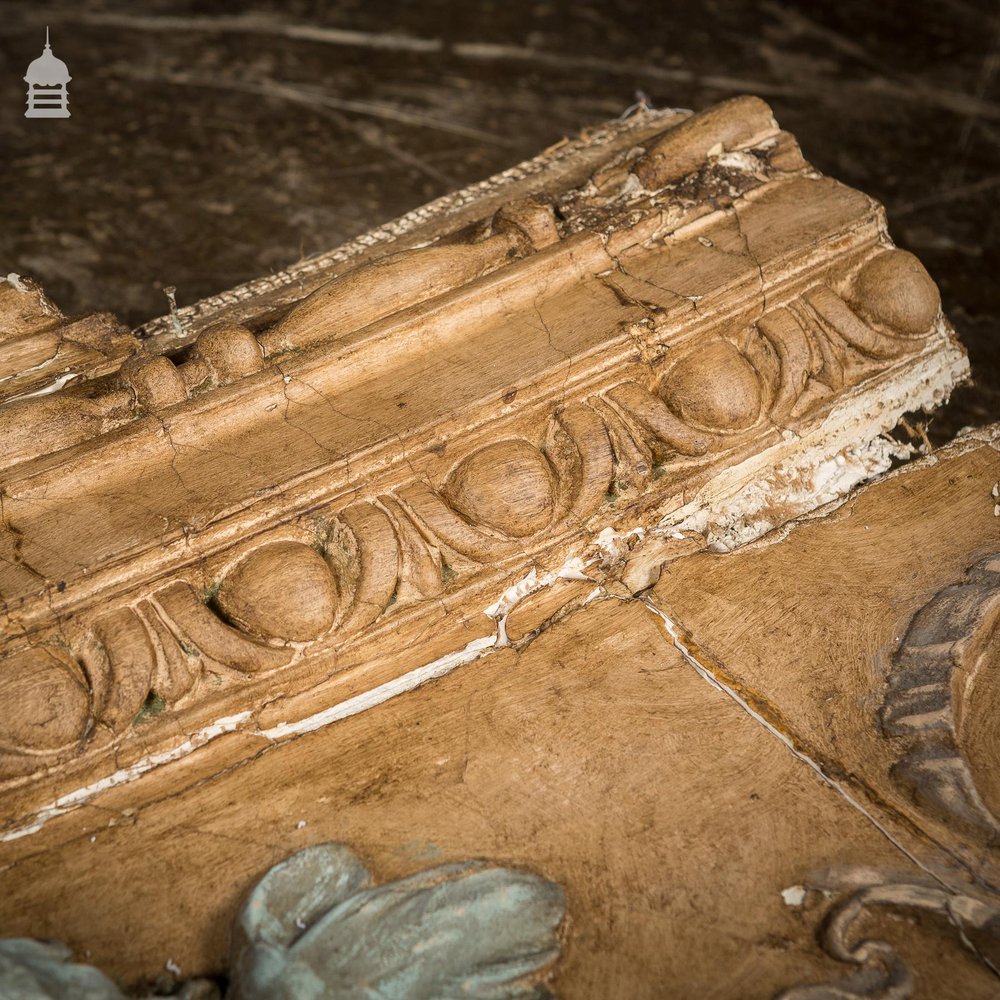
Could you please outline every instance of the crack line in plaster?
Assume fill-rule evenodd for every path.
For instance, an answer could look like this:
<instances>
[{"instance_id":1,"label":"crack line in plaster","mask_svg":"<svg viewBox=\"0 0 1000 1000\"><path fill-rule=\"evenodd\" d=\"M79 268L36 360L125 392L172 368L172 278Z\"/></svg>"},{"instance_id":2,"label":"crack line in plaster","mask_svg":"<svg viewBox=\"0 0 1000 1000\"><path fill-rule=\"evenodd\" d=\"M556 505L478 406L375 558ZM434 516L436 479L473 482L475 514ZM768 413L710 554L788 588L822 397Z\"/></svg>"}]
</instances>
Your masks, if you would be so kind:
<instances>
[{"instance_id":1,"label":"crack line in plaster","mask_svg":"<svg viewBox=\"0 0 1000 1000\"><path fill-rule=\"evenodd\" d=\"M784 733L761 715L735 690L693 652L685 640L683 627L679 625L649 597L645 596L637 600L659 619L674 647L702 679L728 697L748 716L784 745L796 759L807 765L824 783L842 797L852 808L858 812L896 848L916 866L942 886L949 894L952 888L913 854L856 798L840 783L826 773L822 765L797 747L791 737Z\"/></svg>"}]
</instances>

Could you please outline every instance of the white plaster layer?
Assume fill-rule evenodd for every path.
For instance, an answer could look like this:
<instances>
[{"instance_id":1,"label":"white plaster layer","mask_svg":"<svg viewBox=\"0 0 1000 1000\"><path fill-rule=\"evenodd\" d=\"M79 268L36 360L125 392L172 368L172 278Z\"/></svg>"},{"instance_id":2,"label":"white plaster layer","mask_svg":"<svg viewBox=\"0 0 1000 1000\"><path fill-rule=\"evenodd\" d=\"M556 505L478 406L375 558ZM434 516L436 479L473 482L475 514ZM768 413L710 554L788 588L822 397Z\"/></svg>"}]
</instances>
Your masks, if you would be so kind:
<instances>
[{"instance_id":1,"label":"white plaster layer","mask_svg":"<svg viewBox=\"0 0 1000 1000\"><path fill-rule=\"evenodd\" d=\"M930 409L945 402L953 387L969 376L969 363L964 353L949 339L942 319L933 347L903 369L889 373L881 380L877 397L870 392L855 394L838 403L818 426L801 435L790 434L780 443L720 473L698 491L690 501L662 518L653 533L662 538L693 531L703 535L710 551L729 551L751 542L797 516L843 499L858 485L888 470L894 458L908 458L913 449L884 436L906 413Z\"/></svg>"},{"instance_id":2,"label":"white plaster layer","mask_svg":"<svg viewBox=\"0 0 1000 1000\"><path fill-rule=\"evenodd\" d=\"M71 381L80 377L79 373L71 372L60 376L40 389L9 397L4 401L5 405L17 401L51 394L60 390ZM26 373L45 366L49 362L44 362L18 374L22 375Z\"/></svg>"},{"instance_id":3,"label":"white plaster layer","mask_svg":"<svg viewBox=\"0 0 1000 1000\"><path fill-rule=\"evenodd\" d=\"M257 730L256 734L271 741L275 741L321 729L337 721L358 714L387 701L401 694L415 689L428 681L444 676L458 667L476 660L498 643L495 634L473 640L460 650L448 654L368 691L327 708L296 722L284 722L264 730Z\"/></svg>"},{"instance_id":4,"label":"white plaster layer","mask_svg":"<svg viewBox=\"0 0 1000 1000\"><path fill-rule=\"evenodd\" d=\"M30 824L0 833L0 842L12 841L37 832L51 819L64 814L84 804L102 792L127 783L159 766L185 757L193 751L221 735L235 731L243 723L251 718L251 712L245 711L234 715L222 718L202 729L175 747L143 758L126 768L122 768L103 778L59 797L41 809L33 816Z\"/></svg>"}]
</instances>

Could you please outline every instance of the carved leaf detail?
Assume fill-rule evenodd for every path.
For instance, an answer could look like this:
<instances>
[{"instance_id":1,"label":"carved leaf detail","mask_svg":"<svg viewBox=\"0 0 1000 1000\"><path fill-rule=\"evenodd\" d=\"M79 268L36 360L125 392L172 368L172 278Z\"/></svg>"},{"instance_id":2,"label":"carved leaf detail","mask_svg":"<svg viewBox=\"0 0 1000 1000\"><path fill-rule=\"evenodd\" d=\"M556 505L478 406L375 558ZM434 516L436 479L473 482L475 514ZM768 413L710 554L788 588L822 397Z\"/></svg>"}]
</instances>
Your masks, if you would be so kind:
<instances>
[{"instance_id":1,"label":"carved leaf detail","mask_svg":"<svg viewBox=\"0 0 1000 1000\"><path fill-rule=\"evenodd\" d=\"M343 511L339 518L351 532L353 552L347 554L346 561L351 563L350 572L344 572L344 587L350 587L349 605L341 626L345 634L357 632L374 622L387 608L396 589L399 575L399 544L391 521L385 512L370 504L355 504Z\"/></svg>"},{"instance_id":2,"label":"carved leaf detail","mask_svg":"<svg viewBox=\"0 0 1000 1000\"><path fill-rule=\"evenodd\" d=\"M125 729L137 715L150 690L155 666L154 652L146 626L136 613L128 608L121 608L103 617L96 623L94 631L109 665L107 690L97 712L99 719L116 732Z\"/></svg>"},{"instance_id":3,"label":"carved leaf detail","mask_svg":"<svg viewBox=\"0 0 1000 1000\"><path fill-rule=\"evenodd\" d=\"M277 1000L304 995L306 985L345 1000L374 996L405 996L411 1000L458 996L494 1000L542 996L542 978L560 953L558 933L565 909L561 888L529 873L471 862L445 865L382 886L368 887L368 871L343 844L310 847L270 871L251 893L238 916L231 991L234 1000Z\"/></svg>"},{"instance_id":4,"label":"carved leaf detail","mask_svg":"<svg viewBox=\"0 0 1000 1000\"><path fill-rule=\"evenodd\" d=\"M664 401L635 382L627 382L609 391L607 395L611 402L637 420L661 446L659 450L662 455L664 445L683 455L698 456L705 454L710 446L709 436L692 428L673 413Z\"/></svg>"},{"instance_id":5,"label":"carved leaf detail","mask_svg":"<svg viewBox=\"0 0 1000 1000\"><path fill-rule=\"evenodd\" d=\"M220 664L244 672L257 672L282 666L290 661L292 653L291 649L270 646L252 639L238 630L227 625L199 596L188 583L178 582L155 592L154 598L167 617L196 649Z\"/></svg>"},{"instance_id":6,"label":"carved leaf detail","mask_svg":"<svg viewBox=\"0 0 1000 1000\"><path fill-rule=\"evenodd\" d=\"M28 939L0 939L0 992L6 1000L63 1000L69 996L77 1000L124 1000L124 996L110 980L94 967L72 963L70 949L61 944L35 941Z\"/></svg>"},{"instance_id":7,"label":"carved leaf detail","mask_svg":"<svg viewBox=\"0 0 1000 1000\"><path fill-rule=\"evenodd\" d=\"M1000 576L995 555L972 569L963 583L944 588L914 616L894 657L880 717L885 734L906 738L905 749L892 769L895 780L909 789L918 803L948 819L993 834L999 824L981 795L960 744L956 723L960 711L970 712L970 705L956 704L956 675L964 678L964 700L974 699L987 684L972 684L978 675L990 673L984 656L1000 619ZM989 774L983 778L992 784Z\"/></svg>"},{"instance_id":8,"label":"carved leaf detail","mask_svg":"<svg viewBox=\"0 0 1000 1000\"><path fill-rule=\"evenodd\" d=\"M614 458L607 428L601 418L590 406L570 405L556 414L550 424L546 451L558 473L558 495L557 516L564 526L573 526L582 522L597 510L607 494L614 472Z\"/></svg>"}]
</instances>

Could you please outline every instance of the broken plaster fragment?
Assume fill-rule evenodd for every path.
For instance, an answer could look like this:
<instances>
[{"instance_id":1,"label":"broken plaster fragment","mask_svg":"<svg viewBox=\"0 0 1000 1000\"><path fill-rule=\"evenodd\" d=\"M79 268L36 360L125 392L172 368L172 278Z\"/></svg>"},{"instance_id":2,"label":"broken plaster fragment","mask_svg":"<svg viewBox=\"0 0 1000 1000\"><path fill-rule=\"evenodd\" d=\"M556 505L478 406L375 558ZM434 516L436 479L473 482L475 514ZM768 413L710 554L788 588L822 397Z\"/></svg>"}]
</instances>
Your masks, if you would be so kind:
<instances>
[{"instance_id":1,"label":"broken plaster fragment","mask_svg":"<svg viewBox=\"0 0 1000 1000\"><path fill-rule=\"evenodd\" d=\"M802 906L808 893L803 885L794 885L781 890L781 895L784 902L787 906L796 908Z\"/></svg>"}]
</instances>

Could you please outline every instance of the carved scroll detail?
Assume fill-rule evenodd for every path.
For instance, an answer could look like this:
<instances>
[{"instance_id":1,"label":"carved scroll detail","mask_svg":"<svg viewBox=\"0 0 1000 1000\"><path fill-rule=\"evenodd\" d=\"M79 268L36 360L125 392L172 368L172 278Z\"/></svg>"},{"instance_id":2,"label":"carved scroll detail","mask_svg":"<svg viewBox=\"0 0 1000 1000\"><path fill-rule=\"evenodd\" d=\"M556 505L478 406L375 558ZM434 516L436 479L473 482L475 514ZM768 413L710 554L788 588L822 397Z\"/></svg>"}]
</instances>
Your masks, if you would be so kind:
<instances>
[{"instance_id":1,"label":"carved scroll detail","mask_svg":"<svg viewBox=\"0 0 1000 1000\"><path fill-rule=\"evenodd\" d=\"M876 907L938 915L944 924L955 929L955 947L966 946L994 961L1000 946L1000 900L992 896L981 898L948 891L937 882L859 867L824 869L809 876L805 888L836 897L820 925L818 940L824 951L835 960L856 967L855 971L836 981L796 986L782 991L773 1000L851 1000L856 997L871 1000L908 1000L914 993L914 975L905 958L889 942L871 938L856 940L854 924Z\"/></svg>"},{"instance_id":2,"label":"carved scroll detail","mask_svg":"<svg viewBox=\"0 0 1000 1000\"><path fill-rule=\"evenodd\" d=\"M918 804L949 821L957 821L994 836L1000 825L976 785L977 777L991 785L993 780L988 773L974 774L962 747L962 716L970 713L973 699L998 684L994 648L1000 623L1000 557L992 556L971 569L963 582L943 589L914 616L893 659L881 715L882 728L888 736L902 737L905 749L891 771L896 781L911 792Z\"/></svg>"}]
</instances>

